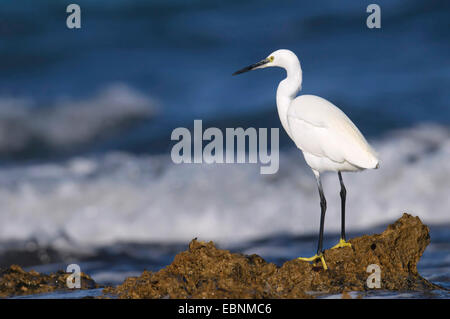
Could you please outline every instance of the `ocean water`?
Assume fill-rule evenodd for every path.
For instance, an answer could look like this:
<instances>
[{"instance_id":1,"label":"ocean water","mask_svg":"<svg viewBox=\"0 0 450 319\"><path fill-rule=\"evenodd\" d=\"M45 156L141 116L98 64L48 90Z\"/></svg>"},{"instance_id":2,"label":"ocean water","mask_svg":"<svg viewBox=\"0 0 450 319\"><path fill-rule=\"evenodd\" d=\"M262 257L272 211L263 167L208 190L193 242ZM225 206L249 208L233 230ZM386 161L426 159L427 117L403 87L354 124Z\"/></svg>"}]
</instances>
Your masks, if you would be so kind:
<instances>
[{"instance_id":1,"label":"ocean water","mask_svg":"<svg viewBox=\"0 0 450 319\"><path fill-rule=\"evenodd\" d=\"M365 25L367 1L323 1L316 3L257 1L77 1L82 9L82 28L76 31L65 28L65 3L42 0L2 3L0 19L0 268L15 263L44 272L62 269L74 262L101 284L117 284L127 276L140 274L143 269L157 270L170 263L176 253L185 249L190 239L213 240L222 247L246 253L257 253L276 264L315 251L320 214L314 176L283 131L280 135L280 170L274 175L259 175L259 164L174 165L170 158L170 133L178 126L192 128L194 119L203 119L203 127L281 127L275 107L275 87L283 75L281 70L259 70L235 78L230 75L239 68L259 60L278 48L289 48L298 54L303 68L303 94L317 94L335 103L355 122L381 156L380 170L344 175L348 193L347 230L353 235L377 232L407 211L431 227L431 243L419 265L420 272L427 278L450 289L450 161L450 120L449 3L444 1L377 1L382 10L382 29L370 31ZM339 184L336 174L324 174L323 183L327 198L326 245L334 245L339 233ZM401 298L449 298L448 293L416 294L378 292L364 297ZM80 297L73 295L52 294L48 297Z\"/></svg>"}]
</instances>

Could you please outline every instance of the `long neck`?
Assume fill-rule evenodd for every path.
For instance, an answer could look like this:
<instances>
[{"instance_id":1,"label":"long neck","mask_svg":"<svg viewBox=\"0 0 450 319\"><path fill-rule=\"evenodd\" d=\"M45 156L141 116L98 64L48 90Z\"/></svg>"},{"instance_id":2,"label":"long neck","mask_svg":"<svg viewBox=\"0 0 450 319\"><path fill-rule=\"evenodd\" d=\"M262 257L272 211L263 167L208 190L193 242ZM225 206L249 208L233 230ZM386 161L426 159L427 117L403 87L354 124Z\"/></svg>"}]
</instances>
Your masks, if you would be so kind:
<instances>
[{"instance_id":1,"label":"long neck","mask_svg":"<svg viewBox=\"0 0 450 319\"><path fill-rule=\"evenodd\" d=\"M292 138L290 133L289 126L287 120L287 115L289 107L291 103L301 89L302 79L302 71L298 60L289 64L288 67L285 67L287 73L287 77L279 83L276 96L277 107L281 123L282 123L283 127L289 136Z\"/></svg>"}]
</instances>

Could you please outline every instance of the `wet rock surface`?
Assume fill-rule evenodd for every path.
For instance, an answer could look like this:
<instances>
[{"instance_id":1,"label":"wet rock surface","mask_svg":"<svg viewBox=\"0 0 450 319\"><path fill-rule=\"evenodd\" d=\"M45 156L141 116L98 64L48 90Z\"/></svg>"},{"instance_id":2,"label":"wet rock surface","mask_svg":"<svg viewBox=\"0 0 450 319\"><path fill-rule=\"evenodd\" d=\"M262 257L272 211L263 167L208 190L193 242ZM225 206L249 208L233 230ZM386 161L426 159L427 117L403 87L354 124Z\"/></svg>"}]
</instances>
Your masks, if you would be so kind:
<instances>
[{"instance_id":1,"label":"wet rock surface","mask_svg":"<svg viewBox=\"0 0 450 319\"><path fill-rule=\"evenodd\" d=\"M60 271L48 275L46 274L42 274L32 270L28 272L24 271L20 266L13 265L5 269L0 269L0 298L3 298L15 296L45 293L62 290L69 291L71 290L67 287L66 281L70 274ZM81 289L91 289L99 287L92 278L81 272L80 277Z\"/></svg>"},{"instance_id":2,"label":"wet rock surface","mask_svg":"<svg viewBox=\"0 0 450 319\"><path fill-rule=\"evenodd\" d=\"M437 289L441 288L419 276L416 265L430 241L429 229L418 218L405 213L401 218L391 225L381 234L367 235L348 240L352 246L325 251L324 255L329 269L324 271L320 262L310 263L298 260L292 260L285 263L280 267L272 263L268 263L262 258L256 255L249 256L216 248L212 242L206 243L193 239L189 245L189 249L176 255L172 264L155 273L144 271L140 277L129 277L120 286L106 288L104 292L105 296L115 296L121 298L311 298L311 292L330 293L345 293L349 291L367 291L368 266L374 264L380 267L381 289L400 291Z\"/></svg>"}]
</instances>

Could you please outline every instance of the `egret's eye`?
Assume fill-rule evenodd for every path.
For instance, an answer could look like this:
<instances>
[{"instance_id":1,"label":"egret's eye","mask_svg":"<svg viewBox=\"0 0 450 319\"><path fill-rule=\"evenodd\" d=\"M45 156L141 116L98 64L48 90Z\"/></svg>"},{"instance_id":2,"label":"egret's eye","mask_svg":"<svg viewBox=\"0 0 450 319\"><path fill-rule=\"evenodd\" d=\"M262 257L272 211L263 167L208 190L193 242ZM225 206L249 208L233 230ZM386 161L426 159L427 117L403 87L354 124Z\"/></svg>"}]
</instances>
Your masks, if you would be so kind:
<instances>
[{"instance_id":1,"label":"egret's eye","mask_svg":"<svg viewBox=\"0 0 450 319\"><path fill-rule=\"evenodd\" d=\"M269 57L270 62L273 62L274 61L274 57L272 56Z\"/></svg>"}]
</instances>

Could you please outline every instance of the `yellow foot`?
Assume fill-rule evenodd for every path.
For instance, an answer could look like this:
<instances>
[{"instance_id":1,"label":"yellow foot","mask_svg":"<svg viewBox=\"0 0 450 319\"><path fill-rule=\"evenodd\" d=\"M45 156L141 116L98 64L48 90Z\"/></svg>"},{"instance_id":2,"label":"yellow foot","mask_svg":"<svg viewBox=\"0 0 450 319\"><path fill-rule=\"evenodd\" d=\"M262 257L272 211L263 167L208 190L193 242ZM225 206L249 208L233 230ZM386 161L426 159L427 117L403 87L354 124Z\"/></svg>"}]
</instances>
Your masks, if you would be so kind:
<instances>
[{"instance_id":1,"label":"yellow foot","mask_svg":"<svg viewBox=\"0 0 450 319\"><path fill-rule=\"evenodd\" d=\"M344 247L352 247L352 245L348 242L347 242L343 239L341 238L338 244L337 244L333 247L330 249L334 249Z\"/></svg>"},{"instance_id":2,"label":"yellow foot","mask_svg":"<svg viewBox=\"0 0 450 319\"><path fill-rule=\"evenodd\" d=\"M311 262L316 260L319 259L321 260L323 267L324 270L327 270L328 268L325 261L323 254L318 255L316 254L315 256L307 258L301 257L296 258L303 261Z\"/></svg>"}]
</instances>

